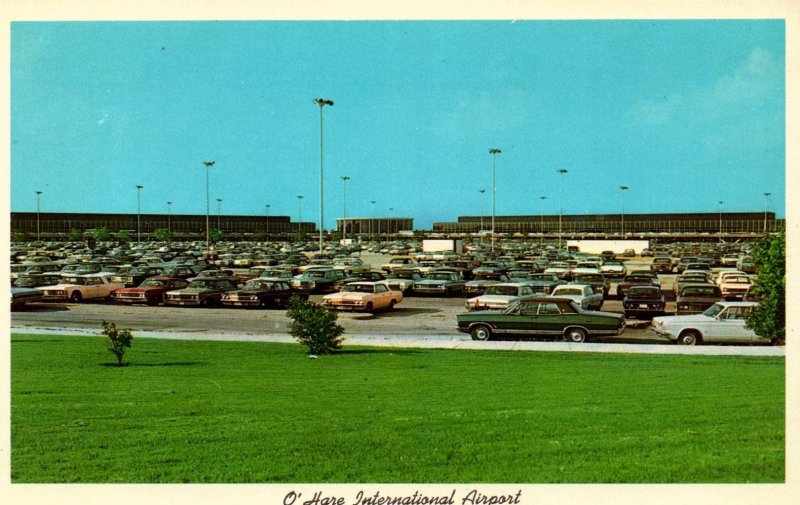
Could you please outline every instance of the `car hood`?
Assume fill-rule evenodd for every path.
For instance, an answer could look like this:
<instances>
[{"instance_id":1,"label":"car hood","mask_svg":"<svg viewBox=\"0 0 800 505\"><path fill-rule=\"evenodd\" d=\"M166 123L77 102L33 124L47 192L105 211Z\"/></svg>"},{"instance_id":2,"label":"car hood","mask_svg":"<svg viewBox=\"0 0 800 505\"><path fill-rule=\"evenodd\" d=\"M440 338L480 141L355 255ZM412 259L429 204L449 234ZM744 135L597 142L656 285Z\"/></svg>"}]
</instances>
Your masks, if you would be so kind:
<instances>
[{"instance_id":1,"label":"car hood","mask_svg":"<svg viewBox=\"0 0 800 505\"><path fill-rule=\"evenodd\" d=\"M184 288L186 289L175 290L167 292L170 294L194 294L214 292L218 292L221 290L215 289L210 289L206 288L202 289L196 288Z\"/></svg>"},{"instance_id":2,"label":"car hood","mask_svg":"<svg viewBox=\"0 0 800 505\"><path fill-rule=\"evenodd\" d=\"M425 285L439 285L446 284L451 282L453 281L443 280L436 280L424 279L426 280L421 280L416 282L416 284Z\"/></svg>"},{"instance_id":3,"label":"car hood","mask_svg":"<svg viewBox=\"0 0 800 505\"><path fill-rule=\"evenodd\" d=\"M715 319L701 314L694 314L690 315L667 316L657 317L652 320L655 322L668 323L672 322L673 323L683 324L688 323L699 323L712 321Z\"/></svg>"},{"instance_id":4,"label":"car hood","mask_svg":"<svg viewBox=\"0 0 800 505\"><path fill-rule=\"evenodd\" d=\"M507 302L519 297L514 295L483 295L481 296L468 299L469 302L474 303L477 301L485 303L496 302Z\"/></svg>"},{"instance_id":5,"label":"car hood","mask_svg":"<svg viewBox=\"0 0 800 505\"><path fill-rule=\"evenodd\" d=\"M323 297L323 299L334 300L360 300L364 298L371 293L347 292L340 292L338 293L330 294Z\"/></svg>"}]
</instances>

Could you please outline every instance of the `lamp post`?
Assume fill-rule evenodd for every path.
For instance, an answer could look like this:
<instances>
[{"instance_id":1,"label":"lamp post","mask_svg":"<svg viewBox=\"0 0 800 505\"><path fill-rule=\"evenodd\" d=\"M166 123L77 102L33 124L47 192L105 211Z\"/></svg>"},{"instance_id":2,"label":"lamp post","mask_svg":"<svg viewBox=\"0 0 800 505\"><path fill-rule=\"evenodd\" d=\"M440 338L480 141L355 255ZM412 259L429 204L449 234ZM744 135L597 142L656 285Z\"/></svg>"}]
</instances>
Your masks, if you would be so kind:
<instances>
[{"instance_id":1,"label":"lamp post","mask_svg":"<svg viewBox=\"0 0 800 505\"><path fill-rule=\"evenodd\" d=\"M350 176L341 176L343 183L343 208L342 231L342 236L343 240L346 240L347 223L346 218L346 184L349 179L350 181Z\"/></svg>"},{"instance_id":2,"label":"lamp post","mask_svg":"<svg viewBox=\"0 0 800 505\"><path fill-rule=\"evenodd\" d=\"M143 190L143 185L136 185L137 193L137 243L141 243L141 237L140 216L141 212L140 207L140 193L142 188Z\"/></svg>"},{"instance_id":3,"label":"lamp post","mask_svg":"<svg viewBox=\"0 0 800 505\"><path fill-rule=\"evenodd\" d=\"M37 218L37 242L40 242L40 196L42 193L42 191L35 191L36 196Z\"/></svg>"},{"instance_id":4,"label":"lamp post","mask_svg":"<svg viewBox=\"0 0 800 505\"><path fill-rule=\"evenodd\" d=\"M563 178L563 174L568 172L566 168L561 168L556 171L559 173L559 220L558 243L558 248L559 252L561 251L562 241L562 225L563 203L563 188L562 184Z\"/></svg>"},{"instance_id":5,"label":"lamp post","mask_svg":"<svg viewBox=\"0 0 800 505\"><path fill-rule=\"evenodd\" d=\"M323 253L323 237L324 221L323 202L324 204L323 195L323 109L325 105L332 106L335 104L331 99L317 98L312 101L319 106L320 114L320 208L319 212L320 216L319 245L319 252Z\"/></svg>"},{"instance_id":6,"label":"lamp post","mask_svg":"<svg viewBox=\"0 0 800 505\"><path fill-rule=\"evenodd\" d=\"M495 171L496 163L496 154L503 152L498 148L490 148L489 152L492 156L492 227L491 248L491 252L494 253L495 249L495 222L496 200L496 176L495 178L496 170Z\"/></svg>"},{"instance_id":7,"label":"lamp post","mask_svg":"<svg viewBox=\"0 0 800 505\"><path fill-rule=\"evenodd\" d=\"M622 201L621 224L621 237L623 240L625 236L624 219L624 213L625 209L624 204L624 197L625 191L629 189L629 187L621 184L620 188L622 197Z\"/></svg>"},{"instance_id":8,"label":"lamp post","mask_svg":"<svg viewBox=\"0 0 800 505\"><path fill-rule=\"evenodd\" d=\"M172 201L167 201L168 211L168 241L171 241L171 209Z\"/></svg>"},{"instance_id":9,"label":"lamp post","mask_svg":"<svg viewBox=\"0 0 800 505\"><path fill-rule=\"evenodd\" d=\"M218 206L218 214L217 227L217 231L220 232L221 230L221 206L222 200L221 198L217 198Z\"/></svg>"},{"instance_id":10,"label":"lamp post","mask_svg":"<svg viewBox=\"0 0 800 505\"><path fill-rule=\"evenodd\" d=\"M215 161L204 161L203 163L206 169L206 208L206 245L207 251L210 251L209 230L209 223L210 207L209 184L209 168L214 165Z\"/></svg>"},{"instance_id":11,"label":"lamp post","mask_svg":"<svg viewBox=\"0 0 800 505\"><path fill-rule=\"evenodd\" d=\"M543 204L545 199L546 201L547 197L548 196L539 196L540 200L540 224L541 238L540 243L543 244L544 240L544 234L545 234L544 230L543 209Z\"/></svg>"},{"instance_id":12,"label":"lamp post","mask_svg":"<svg viewBox=\"0 0 800 505\"><path fill-rule=\"evenodd\" d=\"M373 200L370 201L370 202L372 206L372 209L370 221L370 241L374 241L373 230L373 226L375 214L374 207L377 202Z\"/></svg>"},{"instance_id":13,"label":"lamp post","mask_svg":"<svg viewBox=\"0 0 800 505\"><path fill-rule=\"evenodd\" d=\"M270 229L269 225L270 211L271 206L270 204L266 204L265 206L266 210L266 241L269 241L269 237Z\"/></svg>"},{"instance_id":14,"label":"lamp post","mask_svg":"<svg viewBox=\"0 0 800 505\"><path fill-rule=\"evenodd\" d=\"M484 197L485 189L482 188L478 190L481 195L480 200L480 226L479 235L482 241L483 236L482 235L484 225L483 216L484 215L483 211Z\"/></svg>"},{"instance_id":15,"label":"lamp post","mask_svg":"<svg viewBox=\"0 0 800 505\"><path fill-rule=\"evenodd\" d=\"M764 199L764 235L768 234L767 233L767 214L768 200L772 193L768 192L764 192L766 193L763 193Z\"/></svg>"},{"instance_id":16,"label":"lamp post","mask_svg":"<svg viewBox=\"0 0 800 505\"><path fill-rule=\"evenodd\" d=\"M300 226L302 221L302 201L304 197L303 195L297 195L298 201L298 230L300 230Z\"/></svg>"},{"instance_id":17,"label":"lamp post","mask_svg":"<svg viewBox=\"0 0 800 505\"><path fill-rule=\"evenodd\" d=\"M392 230L392 213L394 209L390 207L389 210L389 217L387 233L387 242Z\"/></svg>"},{"instance_id":18,"label":"lamp post","mask_svg":"<svg viewBox=\"0 0 800 505\"><path fill-rule=\"evenodd\" d=\"M722 234L723 234L722 213L722 207L724 203L724 201L719 201L720 208L719 209L719 242L722 243L723 241Z\"/></svg>"}]
</instances>

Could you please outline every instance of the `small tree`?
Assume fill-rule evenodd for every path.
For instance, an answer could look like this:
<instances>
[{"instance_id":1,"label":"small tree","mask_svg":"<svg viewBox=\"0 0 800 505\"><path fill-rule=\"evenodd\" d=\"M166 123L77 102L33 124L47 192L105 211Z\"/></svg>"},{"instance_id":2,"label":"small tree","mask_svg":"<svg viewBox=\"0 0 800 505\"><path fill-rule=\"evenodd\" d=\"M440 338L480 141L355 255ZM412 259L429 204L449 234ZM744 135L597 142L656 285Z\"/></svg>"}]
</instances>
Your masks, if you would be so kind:
<instances>
[{"instance_id":1,"label":"small tree","mask_svg":"<svg viewBox=\"0 0 800 505\"><path fill-rule=\"evenodd\" d=\"M116 237L117 241L122 242L129 242L133 239L132 238L131 234L125 230L117 232Z\"/></svg>"},{"instance_id":2,"label":"small tree","mask_svg":"<svg viewBox=\"0 0 800 505\"><path fill-rule=\"evenodd\" d=\"M170 241L171 239L171 235L168 229L158 229L154 230L154 237L159 241Z\"/></svg>"},{"instance_id":3,"label":"small tree","mask_svg":"<svg viewBox=\"0 0 800 505\"><path fill-rule=\"evenodd\" d=\"M317 355L328 354L340 348L342 340L341 336L344 332L344 328L336 323L338 316L335 312L331 311L320 305L297 297L292 297L286 316L292 319L290 326L290 334L299 342L308 347L309 355Z\"/></svg>"},{"instance_id":4,"label":"small tree","mask_svg":"<svg viewBox=\"0 0 800 505\"><path fill-rule=\"evenodd\" d=\"M117 366L123 366L123 358L127 349L131 347L133 337L131 333L128 329L117 329L115 323L111 323L104 321L102 323L103 331L102 333L108 337L109 341L107 349L117 358Z\"/></svg>"},{"instance_id":5,"label":"small tree","mask_svg":"<svg viewBox=\"0 0 800 505\"><path fill-rule=\"evenodd\" d=\"M68 233L68 237L70 241L79 241L83 239L83 235L81 231L81 230L75 228L71 228Z\"/></svg>"},{"instance_id":6,"label":"small tree","mask_svg":"<svg viewBox=\"0 0 800 505\"><path fill-rule=\"evenodd\" d=\"M219 242L222 238L224 233L220 230L215 229L209 231L209 241L213 243Z\"/></svg>"},{"instance_id":7,"label":"small tree","mask_svg":"<svg viewBox=\"0 0 800 505\"><path fill-rule=\"evenodd\" d=\"M12 237L11 238L12 242L23 242L28 240L28 235L24 232L17 231L12 233Z\"/></svg>"},{"instance_id":8,"label":"small tree","mask_svg":"<svg viewBox=\"0 0 800 505\"><path fill-rule=\"evenodd\" d=\"M757 273L757 282L753 288L754 294L760 301L747 318L747 327L753 329L759 336L770 338L777 343L783 343L785 339L785 280L786 274L785 257L786 251L785 234L781 233L766 236L758 241L752 249L752 257Z\"/></svg>"},{"instance_id":9,"label":"small tree","mask_svg":"<svg viewBox=\"0 0 800 505\"><path fill-rule=\"evenodd\" d=\"M94 230L92 234L93 238L98 242L108 241L110 238L110 230L106 227L102 227Z\"/></svg>"}]
</instances>

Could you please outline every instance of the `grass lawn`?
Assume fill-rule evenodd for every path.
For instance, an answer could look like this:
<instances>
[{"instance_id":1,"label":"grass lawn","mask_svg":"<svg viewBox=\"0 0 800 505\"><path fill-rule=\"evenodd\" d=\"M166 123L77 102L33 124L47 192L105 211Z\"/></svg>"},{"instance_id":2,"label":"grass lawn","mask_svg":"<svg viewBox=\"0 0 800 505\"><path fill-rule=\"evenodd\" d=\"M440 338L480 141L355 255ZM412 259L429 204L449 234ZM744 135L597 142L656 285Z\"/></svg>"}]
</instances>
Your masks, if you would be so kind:
<instances>
[{"instance_id":1,"label":"grass lawn","mask_svg":"<svg viewBox=\"0 0 800 505\"><path fill-rule=\"evenodd\" d=\"M13 334L11 344L11 482L238 482L527 483L715 483L784 481L784 358L357 348L311 360L300 345L250 342L173 341L136 338L125 359L131 366L116 368L102 338Z\"/></svg>"}]
</instances>

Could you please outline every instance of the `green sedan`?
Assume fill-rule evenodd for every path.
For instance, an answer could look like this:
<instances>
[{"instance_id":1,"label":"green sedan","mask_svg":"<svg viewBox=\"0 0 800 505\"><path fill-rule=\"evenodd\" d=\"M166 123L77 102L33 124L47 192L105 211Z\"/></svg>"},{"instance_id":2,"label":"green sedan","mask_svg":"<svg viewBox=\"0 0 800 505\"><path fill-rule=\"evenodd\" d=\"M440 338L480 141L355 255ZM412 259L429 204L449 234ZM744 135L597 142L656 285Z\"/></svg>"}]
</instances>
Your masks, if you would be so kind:
<instances>
[{"instance_id":1,"label":"green sedan","mask_svg":"<svg viewBox=\"0 0 800 505\"><path fill-rule=\"evenodd\" d=\"M471 334L473 340L489 340L495 336L537 338L556 338L578 343L592 337L618 335L625 329L625 319L622 314L606 312L584 310L572 301L564 298L535 296L521 298L503 311L478 311L457 315L458 331Z\"/></svg>"}]
</instances>

